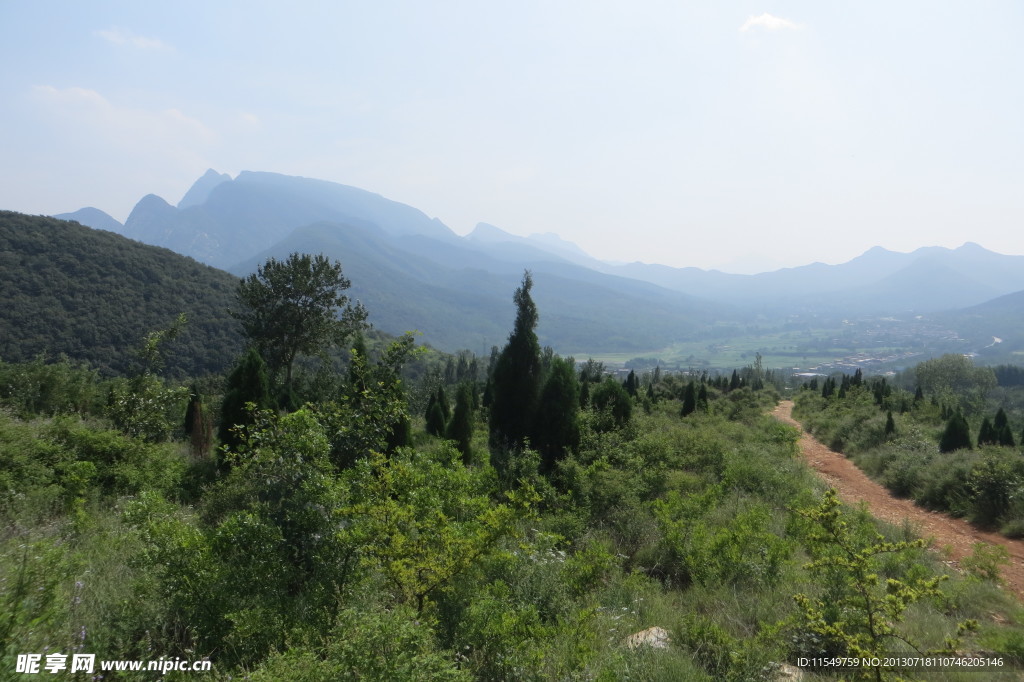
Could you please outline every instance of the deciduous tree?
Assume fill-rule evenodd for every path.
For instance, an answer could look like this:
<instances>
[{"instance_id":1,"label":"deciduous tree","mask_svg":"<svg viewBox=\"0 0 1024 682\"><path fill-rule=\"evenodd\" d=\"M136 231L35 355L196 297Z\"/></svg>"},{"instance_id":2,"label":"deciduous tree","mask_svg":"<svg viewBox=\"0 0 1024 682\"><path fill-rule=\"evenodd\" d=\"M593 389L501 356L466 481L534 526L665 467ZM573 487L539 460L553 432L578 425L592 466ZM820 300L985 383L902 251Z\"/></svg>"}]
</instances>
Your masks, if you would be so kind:
<instances>
[{"instance_id":1,"label":"deciduous tree","mask_svg":"<svg viewBox=\"0 0 1024 682\"><path fill-rule=\"evenodd\" d=\"M231 312L241 323L245 332L261 353L275 379L284 372L283 393L287 396L291 392L293 363L298 354L316 354L331 344L342 342L348 335L364 326L367 313L359 302L353 305L342 292L350 287L350 281L343 276L341 264L323 256L293 253L284 262L271 258L240 283L237 294L239 309Z\"/></svg>"}]
</instances>

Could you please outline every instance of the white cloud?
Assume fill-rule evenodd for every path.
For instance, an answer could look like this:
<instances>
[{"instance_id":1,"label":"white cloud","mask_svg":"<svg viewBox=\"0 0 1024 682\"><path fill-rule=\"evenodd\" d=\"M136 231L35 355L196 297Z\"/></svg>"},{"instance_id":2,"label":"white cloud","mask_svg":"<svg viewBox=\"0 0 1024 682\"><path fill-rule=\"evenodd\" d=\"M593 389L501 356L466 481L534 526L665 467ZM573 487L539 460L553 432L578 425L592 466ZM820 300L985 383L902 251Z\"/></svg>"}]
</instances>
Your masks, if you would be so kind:
<instances>
[{"instance_id":1,"label":"white cloud","mask_svg":"<svg viewBox=\"0 0 1024 682\"><path fill-rule=\"evenodd\" d=\"M801 26L787 19L774 16L768 13L764 13L758 16L749 16L746 21L739 29L742 33L757 28L761 28L772 31L783 29L799 29Z\"/></svg>"},{"instance_id":2,"label":"white cloud","mask_svg":"<svg viewBox=\"0 0 1024 682\"><path fill-rule=\"evenodd\" d=\"M157 38L152 38L138 35L123 28L114 27L108 29L95 31L95 35L113 44L123 46L130 46L139 49L152 49L159 50L170 49L170 47Z\"/></svg>"},{"instance_id":3,"label":"white cloud","mask_svg":"<svg viewBox=\"0 0 1024 682\"><path fill-rule=\"evenodd\" d=\"M33 96L62 129L103 139L108 143L131 148L144 148L161 147L169 149L213 144L217 139L216 133L199 120L189 116L177 109L151 110L117 106L94 90L77 87L61 89L46 85L33 87Z\"/></svg>"}]
</instances>

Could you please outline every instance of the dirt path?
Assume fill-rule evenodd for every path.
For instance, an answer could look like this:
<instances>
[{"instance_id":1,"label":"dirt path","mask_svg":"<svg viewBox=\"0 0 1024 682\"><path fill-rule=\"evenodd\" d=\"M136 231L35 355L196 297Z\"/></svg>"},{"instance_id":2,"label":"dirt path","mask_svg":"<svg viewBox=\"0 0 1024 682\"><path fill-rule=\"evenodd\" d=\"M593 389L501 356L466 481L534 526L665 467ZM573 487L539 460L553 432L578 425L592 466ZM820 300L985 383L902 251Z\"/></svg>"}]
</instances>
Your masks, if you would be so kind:
<instances>
[{"instance_id":1,"label":"dirt path","mask_svg":"<svg viewBox=\"0 0 1024 682\"><path fill-rule=\"evenodd\" d=\"M831 450L808 434L792 416L793 401L783 401L773 410L773 416L786 423L797 427L801 433L799 447L808 463L828 485L835 487L841 499L848 504L857 505L863 500L875 517L897 525L907 519L922 537L931 539L931 548L947 552L954 563L971 554L973 544L979 542L1003 545L1010 554L1011 564L1003 568L1002 574L1008 585L1019 597L1024 600L1024 542L977 530L967 522L921 508L909 500L894 498L884 487L870 479L843 455Z\"/></svg>"}]
</instances>

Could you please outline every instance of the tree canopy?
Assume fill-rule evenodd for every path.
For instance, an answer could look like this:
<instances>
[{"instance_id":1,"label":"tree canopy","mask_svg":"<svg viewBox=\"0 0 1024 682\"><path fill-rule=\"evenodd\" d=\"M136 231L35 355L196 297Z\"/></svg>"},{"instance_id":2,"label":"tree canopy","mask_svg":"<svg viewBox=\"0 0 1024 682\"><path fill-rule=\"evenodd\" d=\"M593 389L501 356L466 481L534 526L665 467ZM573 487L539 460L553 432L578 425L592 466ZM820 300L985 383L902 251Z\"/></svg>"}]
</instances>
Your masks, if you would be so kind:
<instances>
[{"instance_id":1,"label":"tree canopy","mask_svg":"<svg viewBox=\"0 0 1024 682\"><path fill-rule=\"evenodd\" d=\"M300 354L315 354L332 344L343 342L346 337L364 326L367 312L359 302L353 305L342 292L350 287L350 281L343 275L340 262L332 262L325 256L293 253L284 262L271 258L240 283L237 293L239 309L230 311L241 323L246 334L258 348L275 379L284 371L283 389L286 394L291 390L293 361Z\"/></svg>"}]
</instances>

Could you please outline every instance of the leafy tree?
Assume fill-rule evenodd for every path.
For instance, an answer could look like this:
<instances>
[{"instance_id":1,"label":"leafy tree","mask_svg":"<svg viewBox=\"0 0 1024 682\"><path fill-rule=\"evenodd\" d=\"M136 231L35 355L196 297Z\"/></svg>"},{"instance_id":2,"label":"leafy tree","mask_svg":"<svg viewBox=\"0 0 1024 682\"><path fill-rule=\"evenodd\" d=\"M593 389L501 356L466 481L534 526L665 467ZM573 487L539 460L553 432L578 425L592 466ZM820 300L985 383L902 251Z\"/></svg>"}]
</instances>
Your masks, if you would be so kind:
<instances>
[{"instance_id":1,"label":"leafy tree","mask_svg":"<svg viewBox=\"0 0 1024 682\"><path fill-rule=\"evenodd\" d=\"M340 343L349 335L364 326L367 313L361 304L350 305L348 297L340 292L350 287L350 281L343 276L340 262L330 262L325 256L293 253L284 262L271 258L239 284L237 297L240 308L232 313L241 323L246 334L264 356L271 374L276 379L284 372L283 391L286 395L291 392L293 364L299 354L316 354L332 343Z\"/></svg>"},{"instance_id":2,"label":"leafy tree","mask_svg":"<svg viewBox=\"0 0 1024 682\"><path fill-rule=\"evenodd\" d=\"M162 369L166 344L175 338L186 323L185 315L180 313L170 328L149 332L139 352L143 370L126 382L117 383L111 388L106 413L118 429L130 436L140 437L152 442L159 442L168 438L181 416L171 418L172 414L180 408L187 395L185 387L168 387L157 374Z\"/></svg>"},{"instance_id":3,"label":"leafy tree","mask_svg":"<svg viewBox=\"0 0 1024 682\"><path fill-rule=\"evenodd\" d=\"M541 455L541 471L551 472L556 462L578 446L580 436L578 415L579 411L579 389L573 360L555 357L553 361L550 373L541 394L535 419L534 432L532 443Z\"/></svg>"},{"instance_id":4,"label":"leafy tree","mask_svg":"<svg viewBox=\"0 0 1024 682\"><path fill-rule=\"evenodd\" d=\"M883 566L883 556L904 554L924 547L925 540L889 542L871 528L858 527L843 515L835 489L829 489L818 507L800 512L807 523L806 544L812 561L806 568L825 583L825 598L812 598L804 594L794 595L804 630L824 645L828 655L874 658L893 650L893 643L908 643L921 652L899 628L908 607L923 599L942 596L938 585L945 577L900 579L888 578L883 586L879 574ZM881 666L863 669L859 677L882 680L889 676ZM958 628L957 637L978 627L976 621L963 621ZM942 653L951 653L960 642L955 638L947 638Z\"/></svg>"},{"instance_id":5,"label":"leafy tree","mask_svg":"<svg viewBox=\"0 0 1024 682\"><path fill-rule=\"evenodd\" d=\"M371 364L363 357L354 353L350 370L356 378L348 392L337 401L330 401L318 406L320 418L326 426L331 442L330 459L338 470L346 469L373 452L391 452L411 442L408 404L401 376L401 370L415 350L413 336L407 333L387 346L375 363ZM356 391L352 386L367 386L364 391Z\"/></svg>"},{"instance_id":6,"label":"leafy tree","mask_svg":"<svg viewBox=\"0 0 1024 682\"><path fill-rule=\"evenodd\" d=\"M414 608L420 616L438 593L451 587L454 581L489 554L496 551L501 539L516 535L518 521L531 516L537 496L530 487L507 494L505 503L493 504L484 485L482 474L473 469L457 465L458 454L448 448L431 457L406 452L390 459L374 453L358 463L351 473L353 504L341 512L340 517L354 520L350 529L340 534L362 549L361 564L380 570L400 601Z\"/></svg>"},{"instance_id":7,"label":"leafy tree","mask_svg":"<svg viewBox=\"0 0 1024 682\"><path fill-rule=\"evenodd\" d=\"M984 403L984 395L998 384L993 369L986 367L975 367L970 358L957 354L948 354L918 364L914 369L914 373L920 385L925 392L938 397L940 401L955 404L959 401L966 409L977 411Z\"/></svg>"},{"instance_id":8,"label":"leafy tree","mask_svg":"<svg viewBox=\"0 0 1024 682\"><path fill-rule=\"evenodd\" d=\"M531 432L531 421L536 409L541 379L541 351L535 331L538 320L537 308L530 295L533 282L530 272L525 271L520 288L516 289L514 297L517 313L513 330L506 345L497 358L492 377L492 401L489 420L490 442L493 448L520 448Z\"/></svg>"},{"instance_id":9,"label":"leafy tree","mask_svg":"<svg viewBox=\"0 0 1024 682\"><path fill-rule=\"evenodd\" d=\"M355 370L357 363L351 361L352 355L357 355L366 360L368 357L365 338L361 332L357 332L350 351L350 357L348 381L353 390L362 392L367 387L361 383L361 378Z\"/></svg>"},{"instance_id":10,"label":"leafy tree","mask_svg":"<svg viewBox=\"0 0 1024 682\"><path fill-rule=\"evenodd\" d=\"M597 422L599 430L609 430L615 428L620 428L629 422L632 416L633 402L623 386L612 378L608 377L592 391L591 404L594 410L607 415L608 419Z\"/></svg>"}]
</instances>

